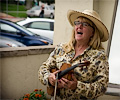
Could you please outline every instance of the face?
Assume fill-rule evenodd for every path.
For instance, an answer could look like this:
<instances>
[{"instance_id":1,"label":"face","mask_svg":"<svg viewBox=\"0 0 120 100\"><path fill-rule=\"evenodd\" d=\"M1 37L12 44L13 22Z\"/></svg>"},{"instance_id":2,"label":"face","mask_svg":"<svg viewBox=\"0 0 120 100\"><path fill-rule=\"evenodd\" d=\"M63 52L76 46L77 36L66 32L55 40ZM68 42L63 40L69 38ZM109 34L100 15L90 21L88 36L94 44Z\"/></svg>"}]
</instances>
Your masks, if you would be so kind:
<instances>
[{"instance_id":1,"label":"face","mask_svg":"<svg viewBox=\"0 0 120 100\"><path fill-rule=\"evenodd\" d=\"M92 37L94 33L94 29L92 25L88 24L91 23L89 21L84 19L84 20L81 18L77 18L79 19L75 20L74 24L75 30L75 39L78 43L80 41L85 42L89 42L90 38Z\"/></svg>"}]
</instances>

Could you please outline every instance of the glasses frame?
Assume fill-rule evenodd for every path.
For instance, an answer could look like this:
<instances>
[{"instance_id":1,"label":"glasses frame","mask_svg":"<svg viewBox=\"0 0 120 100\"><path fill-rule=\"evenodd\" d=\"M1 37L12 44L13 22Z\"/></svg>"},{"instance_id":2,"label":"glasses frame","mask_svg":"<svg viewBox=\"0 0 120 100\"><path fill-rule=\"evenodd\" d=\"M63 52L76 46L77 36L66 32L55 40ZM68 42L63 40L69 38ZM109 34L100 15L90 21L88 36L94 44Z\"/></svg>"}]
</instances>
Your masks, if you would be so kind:
<instances>
[{"instance_id":1,"label":"glasses frame","mask_svg":"<svg viewBox=\"0 0 120 100\"><path fill-rule=\"evenodd\" d=\"M86 22L74 21L74 25L77 26L81 24L83 28L84 27L85 27L89 26L93 28L94 30L94 27L90 25L90 24Z\"/></svg>"}]
</instances>

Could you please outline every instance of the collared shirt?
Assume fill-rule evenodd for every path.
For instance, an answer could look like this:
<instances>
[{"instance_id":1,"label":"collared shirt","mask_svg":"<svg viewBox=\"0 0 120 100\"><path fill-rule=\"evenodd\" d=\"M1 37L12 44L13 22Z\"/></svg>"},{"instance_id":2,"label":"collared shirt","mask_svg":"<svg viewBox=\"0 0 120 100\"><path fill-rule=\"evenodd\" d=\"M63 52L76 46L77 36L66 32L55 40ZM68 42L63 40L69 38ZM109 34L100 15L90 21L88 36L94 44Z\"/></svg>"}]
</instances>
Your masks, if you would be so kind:
<instances>
[{"instance_id":1,"label":"collared shirt","mask_svg":"<svg viewBox=\"0 0 120 100\"><path fill-rule=\"evenodd\" d=\"M77 64L78 63L86 61L90 61L90 65L87 66L77 67L74 69L74 74L77 80L77 87L75 90L67 89L63 88L59 90L59 95L57 96L61 98L61 100L91 100L96 98L104 94L106 90L108 84L109 76L109 66L107 57L105 54L104 50L95 50L90 47L89 47L81 54L75 58L74 59L75 54L75 50L73 49L69 52L65 52L65 50L63 48L64 44L59 44L50 55L46 62L43 63L38 72L40 81L45 85L49 86L48 81L48 77L50 73L49 69L57 67L57 69L60 69L63 64L66 63L73 65Z\"/></svg>"}]
</instances>

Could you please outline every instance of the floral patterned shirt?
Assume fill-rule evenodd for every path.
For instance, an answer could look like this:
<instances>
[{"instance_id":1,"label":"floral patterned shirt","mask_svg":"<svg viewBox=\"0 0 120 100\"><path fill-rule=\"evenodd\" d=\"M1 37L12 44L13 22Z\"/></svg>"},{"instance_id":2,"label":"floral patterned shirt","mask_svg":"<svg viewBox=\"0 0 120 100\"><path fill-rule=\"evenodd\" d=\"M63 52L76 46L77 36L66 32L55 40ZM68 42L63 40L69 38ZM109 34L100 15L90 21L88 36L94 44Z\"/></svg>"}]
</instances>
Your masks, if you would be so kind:
<instances>
[{"instance_id":1,"label":"floral patterned shirt","mask_svg":"<svg viewBox=\"0 0 120 100\"><path fill-rule=\"evenodd\" d=\"M43 63L38 72L39 78L42 84L49 86L48 81L48 77L50 73L50 71L49 70L54 67L56 67L59 69L60 69L63 63L68 63L72 65L74 65L78 63L86 61L86 60L91 62L89 66L77 67L74 70L74 74L77 80L77 88L74 90L62 88L59 92L61 93L57 96L59 97L63 100L91 100L95 99L100 96L104 94L106 90L108 84L109 78L109 67L107 57L105 54L104 50L95 50L90 47L89 47L80 55L75 58L74 59L75 51L73 48L70 52L68 52L66 53L63 48L63 45L65 44L59 44L50 55L46 62Z\"/></svg>"}]
</instances>

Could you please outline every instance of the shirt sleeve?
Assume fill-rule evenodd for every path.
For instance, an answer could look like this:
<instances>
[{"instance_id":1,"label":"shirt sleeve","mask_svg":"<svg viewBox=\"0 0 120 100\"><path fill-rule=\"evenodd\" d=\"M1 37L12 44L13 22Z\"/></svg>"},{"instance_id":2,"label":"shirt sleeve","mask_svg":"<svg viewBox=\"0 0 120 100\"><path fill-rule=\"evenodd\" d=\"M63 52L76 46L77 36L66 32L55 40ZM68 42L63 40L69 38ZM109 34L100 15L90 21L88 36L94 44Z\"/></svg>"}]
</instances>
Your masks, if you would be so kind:
<instances>
[{"instance_id":1,"label":"shirt sleeve","mask_svg":"<svg viewBox=\"0 0 120 100\"><path fill-rule=\"evenodd\" d=\"M77 89L75 91L76 94L80 94L85 97L90 99L99 97L99 96L104 94L107 88L108 82L109 80L108 76L109 78L109 66L107 58L104 52L101 53L96 55L96 57L94 57L94 64L96 68L96 69L93 76L95 78L91 81L93 82L87 82L87 83L79 81L78 80Z\"/></svg>"},{"instance_id":2,"label":"shirt sleeve","mask_svg":"<svg viewBox=\"0 0 120 100\"><path fill-rule=\"evenodd\" d=\"M57 45L55 49L53 51L45 62L43 62L43 63L40 67L38 71L38 77L42 84L47 85L49 86L48 81L48 77L50 74L50 68L55 68L56 66L56 58L59 54L60 50L60 45Z\"/></svg>"}]
</instances>

